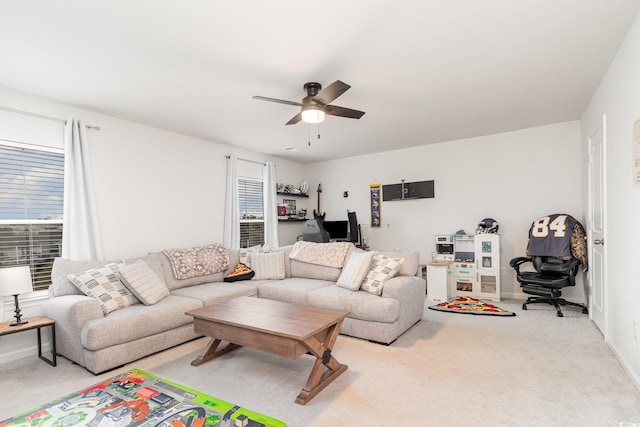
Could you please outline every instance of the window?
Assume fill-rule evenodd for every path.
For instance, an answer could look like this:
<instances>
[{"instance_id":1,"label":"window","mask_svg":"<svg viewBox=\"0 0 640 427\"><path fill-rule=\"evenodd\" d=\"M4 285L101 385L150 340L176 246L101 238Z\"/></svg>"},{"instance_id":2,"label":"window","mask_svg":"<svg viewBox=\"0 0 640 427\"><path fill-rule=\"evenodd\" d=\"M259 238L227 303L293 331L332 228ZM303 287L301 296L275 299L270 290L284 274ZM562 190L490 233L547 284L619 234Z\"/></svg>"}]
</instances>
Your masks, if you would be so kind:
<instances>
[{"instance_id":1,"label":"window","mask_svg":"<svg viewBox=\"0 0 640 427\"><path fill-rule=\"evenodd\" d=\"M258 245L264 244L264 214L263 191L263 181L258 179L250 178L239 178L238 181L240 224L240 247L245 248Z\"/></svg>"},{"instance_id":2,"label":"window","mask_svg":"<svg viewBox=\"0 0 640 427\"><path fill-rule=\"evenodd\" d=\"M54 258L61 256L64 179L64 157L62 150L56 149L43 150L28 148L19 145L0 143L0 212L0 268L19 265L30 265L35 290L46 290L51 283L50 276Z\"/></svg>"}]
</instances>

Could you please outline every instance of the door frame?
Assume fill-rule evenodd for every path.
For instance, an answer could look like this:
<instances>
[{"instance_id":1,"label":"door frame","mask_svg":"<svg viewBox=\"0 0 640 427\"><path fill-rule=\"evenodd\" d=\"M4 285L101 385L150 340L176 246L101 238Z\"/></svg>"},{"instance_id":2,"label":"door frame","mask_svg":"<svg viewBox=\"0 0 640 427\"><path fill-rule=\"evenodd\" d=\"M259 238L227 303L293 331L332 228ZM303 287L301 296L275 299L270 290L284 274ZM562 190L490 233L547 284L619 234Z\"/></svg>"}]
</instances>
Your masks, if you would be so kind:
<instances>
[{"instance_id":1,"label":"door frame","mask_svg":"<svg viewBox=\"0 0 640 427\"><path fill-rule=\"evenodd\" d=\"M587 152L588 164L588 191L587 224L588 252L590 261L594 259L593 228L593 215L594 189L592 184L593 174L592 137L601 129L602 137L602 156L601 160L602 164L601 180L602 196L602 232L605 245L602 246L602 291L602 318L603 324L601 325L594 321L603 334L606 342L608 335L608 317L607 312L608 292L608 288L606 284L607 260L607 242L608 242L606 222L607 218L607 191L606 166L607 140L606 113L603 113L600 121L588 137ZM589 293L588 300L589 317L593 320L593 297L595 278L595 272L593 268L590 268L587 276Z\"/></svg>"}]
</instances>

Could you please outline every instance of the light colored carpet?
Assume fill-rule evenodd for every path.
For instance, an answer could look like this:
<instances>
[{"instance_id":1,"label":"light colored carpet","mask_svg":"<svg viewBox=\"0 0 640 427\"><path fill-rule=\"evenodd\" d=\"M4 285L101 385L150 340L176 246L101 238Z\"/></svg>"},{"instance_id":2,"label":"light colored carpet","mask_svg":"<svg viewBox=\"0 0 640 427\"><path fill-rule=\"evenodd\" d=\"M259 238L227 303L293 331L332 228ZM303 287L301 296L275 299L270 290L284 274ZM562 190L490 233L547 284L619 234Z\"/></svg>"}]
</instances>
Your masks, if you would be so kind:
<instances>
[{"instance_id":1,"label":"light colored carpet","mask_svg":"<svg viewBox=\"0 0 640 427\"><path fill-rule=\"evenodd\" d=\"M109 377L130 367L137 367L217 397L285 421L290 426L389 426L422 425L528 426L617 426L623 423L640 423L640 393L626 374L592 322L577 310L564 309L565 318L558 318L551 306L539 305L523 312L518 301L503 301L498 306L517 313L516 317L477 316L433 311L425 308L424 319L388 347L340 335L334 349L335 358L349 366L348 370L305 406L293 403L304 384L313 362L311 355L292 360L242 348L197 367L189 365L208 341L203 338L152 356L96 377L62 357L55 369L36 358L0 364L0 376L3 393L0 403L0 420Z\"/></svg>"}]
</instances>

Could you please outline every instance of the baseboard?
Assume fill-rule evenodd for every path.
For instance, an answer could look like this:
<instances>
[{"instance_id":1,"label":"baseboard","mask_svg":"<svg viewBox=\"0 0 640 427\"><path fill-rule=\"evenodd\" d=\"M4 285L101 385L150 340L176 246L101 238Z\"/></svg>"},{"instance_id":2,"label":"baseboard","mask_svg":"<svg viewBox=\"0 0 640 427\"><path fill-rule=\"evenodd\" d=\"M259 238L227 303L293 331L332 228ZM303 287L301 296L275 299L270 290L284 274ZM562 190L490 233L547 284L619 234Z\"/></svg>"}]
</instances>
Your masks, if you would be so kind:
<instances>
[{"instance_id":1,"label":"baseboard","mask_svg":"<svg viewBox=\"0 0 640 427\"><path fill-rule=\"evenodd\" d=\"M606 341L607 344L631 380L640 393L640 376L630 367L632 366L627 360L616 348L610 341Z\"/></svg>"},{"instance_id":2,"label":"baseboard","mask_svg":"<svg viewBox=\"0 0 640 427\"><path fill-rule=\"evenodd\" d=\"M14 361L26 358L38 358L38 349L37 344L35 345L26 347L22 347L14 351L8 352L4 352L0 353L0 364ZM42 352L45 357L50 358L51 352L51 348L50 343L43 342L42 347Z\"/></svg>"}]
</instances>

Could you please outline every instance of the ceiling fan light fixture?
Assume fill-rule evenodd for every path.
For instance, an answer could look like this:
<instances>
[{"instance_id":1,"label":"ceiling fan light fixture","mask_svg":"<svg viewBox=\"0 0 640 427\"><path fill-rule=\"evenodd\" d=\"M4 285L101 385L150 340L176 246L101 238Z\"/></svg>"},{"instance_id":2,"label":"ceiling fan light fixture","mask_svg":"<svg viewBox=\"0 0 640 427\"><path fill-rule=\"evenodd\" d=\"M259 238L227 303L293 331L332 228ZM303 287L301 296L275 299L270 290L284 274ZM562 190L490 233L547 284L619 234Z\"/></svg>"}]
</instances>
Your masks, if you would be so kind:
<instances>
[{"instance_id":1,"label":"ceiling fan light fixture","mask_svg":"<svg viewBox=\"0 0 640 427\"><path fill-rule=\"evenodd\" d=\"M301 112L302 120L307 123L314 124L323 122L325 119L325 113L322 109L310 108L309 109L305 109Z\"/></svg>"}]
</instances>

